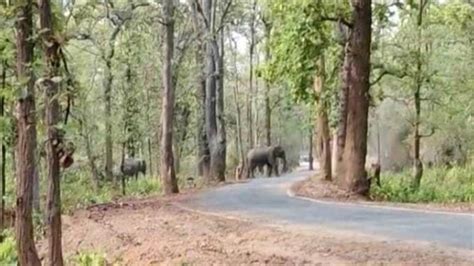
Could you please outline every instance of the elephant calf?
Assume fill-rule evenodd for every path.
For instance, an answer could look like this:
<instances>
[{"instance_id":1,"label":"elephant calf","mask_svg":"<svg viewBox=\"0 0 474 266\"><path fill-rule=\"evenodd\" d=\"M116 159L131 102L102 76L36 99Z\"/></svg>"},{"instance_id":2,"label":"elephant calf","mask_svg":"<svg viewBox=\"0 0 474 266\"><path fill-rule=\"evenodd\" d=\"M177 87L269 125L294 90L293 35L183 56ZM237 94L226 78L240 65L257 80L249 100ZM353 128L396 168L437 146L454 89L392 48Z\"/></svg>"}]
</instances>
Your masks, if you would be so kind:
<instances>
[{"instance_id":1,"label":"elephant calf","mask_svg":"<svg viewBox=\"0 0 474 266\"><path fill-rule=\"evenodd\" d=\"M255 170L257 167L260 171L265 166L267 166L269 178L272 174L274 170L277 177L279 175L278 170L278 163L277 159L280 158L283 160L283 170L286 171L286 158L284 149L278 145L274 145L276 146L254 148L248 152L247 157L248 177L253 179Z\"/></svg>"}]
</instances>

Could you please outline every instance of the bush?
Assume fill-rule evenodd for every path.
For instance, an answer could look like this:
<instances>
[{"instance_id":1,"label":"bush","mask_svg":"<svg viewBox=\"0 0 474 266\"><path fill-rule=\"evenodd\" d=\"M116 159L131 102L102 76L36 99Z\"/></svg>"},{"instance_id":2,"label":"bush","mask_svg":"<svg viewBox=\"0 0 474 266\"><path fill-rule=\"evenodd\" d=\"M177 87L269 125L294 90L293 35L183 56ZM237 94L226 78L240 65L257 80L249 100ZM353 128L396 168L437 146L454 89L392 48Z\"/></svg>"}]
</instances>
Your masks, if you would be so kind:
<instances>
[{"instance_id":1,"label":"bush","mask_svg":"<svg viewBox=\"0 0 474 266\"><path fill-rule=\"evenodd\" d=\"M411 171L407 170L400 173L394 173L388 172L381 175L381 187L377 187L374 183L371 189L371 197L376 200L392 201L397 202L431 202L444 203L471 202L474 198L474 166L466 167L454 167L452 168L440 167L425 169L421 182L420 188L417 190L412 189L412 180Z\"/></svg>"},{"instance_id":2,"label":"bush","mask_svg":"<svg viewBox=\"0 0 474 266\"><path fill-rule=\"evenodd\" d=\"M11 266L17 265L16 243L12 232L10 231L4 231L2 234L3 240L4 241L0 243L0 265L13 265Z\"/></svg>"},{"instance_id":3,"label":"bush","mask_svg":"<svg viewBox=\"0 0 474 266\"><path fill-rule=\"evenodd\" d=\"M121 187L115 189L111 183L104 183L101 188L97 191L93 187L89 172L74 172L65 175L62 181L62 201L63 211L66 213L78 208L83 208L90 205L111 202L112 200L122 196L121 191ZM161 192L161 187L158 178L152 177L141 177L136 180L133 178L129 179L126 185L126 195L129 196L140 197L158 194Z\"/></svg>"},{"instance_id":4,"label":"bush","mask_svg":"<svg viewBox=\"0 0 474 266\"><path fill-rule=\"evenodd\" d=\"M107 265L107 259L106 261L105 255L97 253L92 252L92 253L87 252L83 252L71 258L71 264L81 266L103 266Z\"/></svg>"}]
</instances>

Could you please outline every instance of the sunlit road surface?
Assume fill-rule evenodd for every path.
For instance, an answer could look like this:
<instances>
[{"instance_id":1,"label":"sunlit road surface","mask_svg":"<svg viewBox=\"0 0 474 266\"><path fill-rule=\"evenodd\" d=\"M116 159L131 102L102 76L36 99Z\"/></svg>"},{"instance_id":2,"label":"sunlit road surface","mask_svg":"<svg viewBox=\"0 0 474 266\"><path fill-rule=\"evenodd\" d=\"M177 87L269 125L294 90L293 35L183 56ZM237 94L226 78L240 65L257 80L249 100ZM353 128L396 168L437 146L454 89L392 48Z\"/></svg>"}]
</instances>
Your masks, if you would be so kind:
<instances>
[{"instance_id":1,"label":"sunlit road surface","mask_svg":"<svg viewBox=\"0 0 474 266\"><path fill-rule=\"evenodd\" d=\"M300 170L283 176L269 178L265 177L254 179L246 183L241 183L220 187L197 195L188 205L199 210L225 215L232 215L260 222L264 221L294 225L326 227L333 229L346 230L389 238L395 240L407 240L420 241L452 247L473 250L474 215L392 208L351 204L311 201L299 198L295 198L288 195L288 190L292 183L304 179L314 173L308 171Z\"/></svg>"}]
</instances>

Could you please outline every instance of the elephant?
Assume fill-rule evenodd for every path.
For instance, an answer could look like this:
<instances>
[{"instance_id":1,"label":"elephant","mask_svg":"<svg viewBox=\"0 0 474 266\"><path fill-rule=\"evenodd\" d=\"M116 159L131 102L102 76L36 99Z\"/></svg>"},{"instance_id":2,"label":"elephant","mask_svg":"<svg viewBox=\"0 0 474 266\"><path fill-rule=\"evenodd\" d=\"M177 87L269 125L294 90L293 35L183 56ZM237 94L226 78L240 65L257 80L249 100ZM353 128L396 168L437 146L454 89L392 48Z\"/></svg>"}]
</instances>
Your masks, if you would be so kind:
<instances>
[{"instance_id":1,"label":"elephant","mask_svg":"<svg viewBox=\"0 0 474 266\"><path fill-rule=\"evenodd\" d=\"M122 174L125 176L129 177L134 175L136 180L138 178L138 174L141 173L146 176L146 163L144 160L140 159L130 158L126 158L123 162L120 169Z\"/></svg>"},{"instance_id":2,"label":"elephant","mask_svg":"<svg viewBox=\"0 0 474 266\"><path fill-rule=\"evenodd\" d=\"M261 171L266 164L268 171L268 177L272 176L272 171L275 171L276 176L279 176L278 169L278 163L277 159L280 158L283 160L283 171L286 171L287 167L286 157L284 149L279 145L270 146L262 147L255 148L249 151L247 155L247 163L248 177L253 179L255 169L257 168Z\"/></svg>"}]
</instances>

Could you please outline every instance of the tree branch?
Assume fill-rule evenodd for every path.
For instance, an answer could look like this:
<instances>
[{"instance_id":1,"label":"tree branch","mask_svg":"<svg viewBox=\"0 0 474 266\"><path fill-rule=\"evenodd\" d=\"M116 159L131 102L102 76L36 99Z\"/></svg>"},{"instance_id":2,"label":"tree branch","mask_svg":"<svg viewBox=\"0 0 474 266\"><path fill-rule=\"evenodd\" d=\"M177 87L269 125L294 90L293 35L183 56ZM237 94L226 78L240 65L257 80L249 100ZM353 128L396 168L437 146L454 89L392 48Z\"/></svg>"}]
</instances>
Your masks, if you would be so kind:
<instances>
[{"instance_id":1,"label":"tree branch","mask_svg":"<svg viewBox=\"0 0 474 266\"><path fill-rule=\"evenodd\" d=\"M206 29L209 29L210 25L210 23L206 16L205 15L203 11L202 7L199 2L198 0L194 0L195 6L196 4L196 9L201 16L205 24Z\"/></svg>"},{"instance_id":2,"label":"tree branch","mask_svg":"<svg viewBox=\"0 0 474 266\"><path fill-rule=\"evenodd\" d=\"M217 32L220 32L224 26L224 21L226 17L229 12L231 4L232 4L232 0L229 0L226 5L224 9L224 11L222 15L220 20L220 24L217 30Z\"/></svg>"},{"instance_id":3,"label":"tree branch","mask_svg":"<svg viewBox=\"0 0 474 266\"><path fill-rule=\"evenodd\" d=\"M434 127L431 127L430 129L430 133L426 134L420 134L419 137L422 138L431 137L436 131Z\"/></svg>"},{"instance_id":4,"label":"tree branch","mask_svg":"<svg viewBox=\"0 0 474 266\"><path fill-rule=\"evenodd\" d=\"M400 73L395 73L397 72L387 70L382 67L379 68L383 69L382 71L376 79L370 82L370 86L372 86L378 83L385 75L389 75L394 76L398 78L402 79L408 75L404 72Z\"/></svg>"},{"instance_id":5,"label":"tree branch","mask_svg":"<svg viewBox=\"0 0 474 266\"><path fill-rule=\"evenodd\" d=\"M334 17L322 16L321 19L322 21L326 21L339 22L343 24L349 28L351 29L353 28L353 24L344 19L345 18L339 17Z\"/></svg>"}]
</instances>

